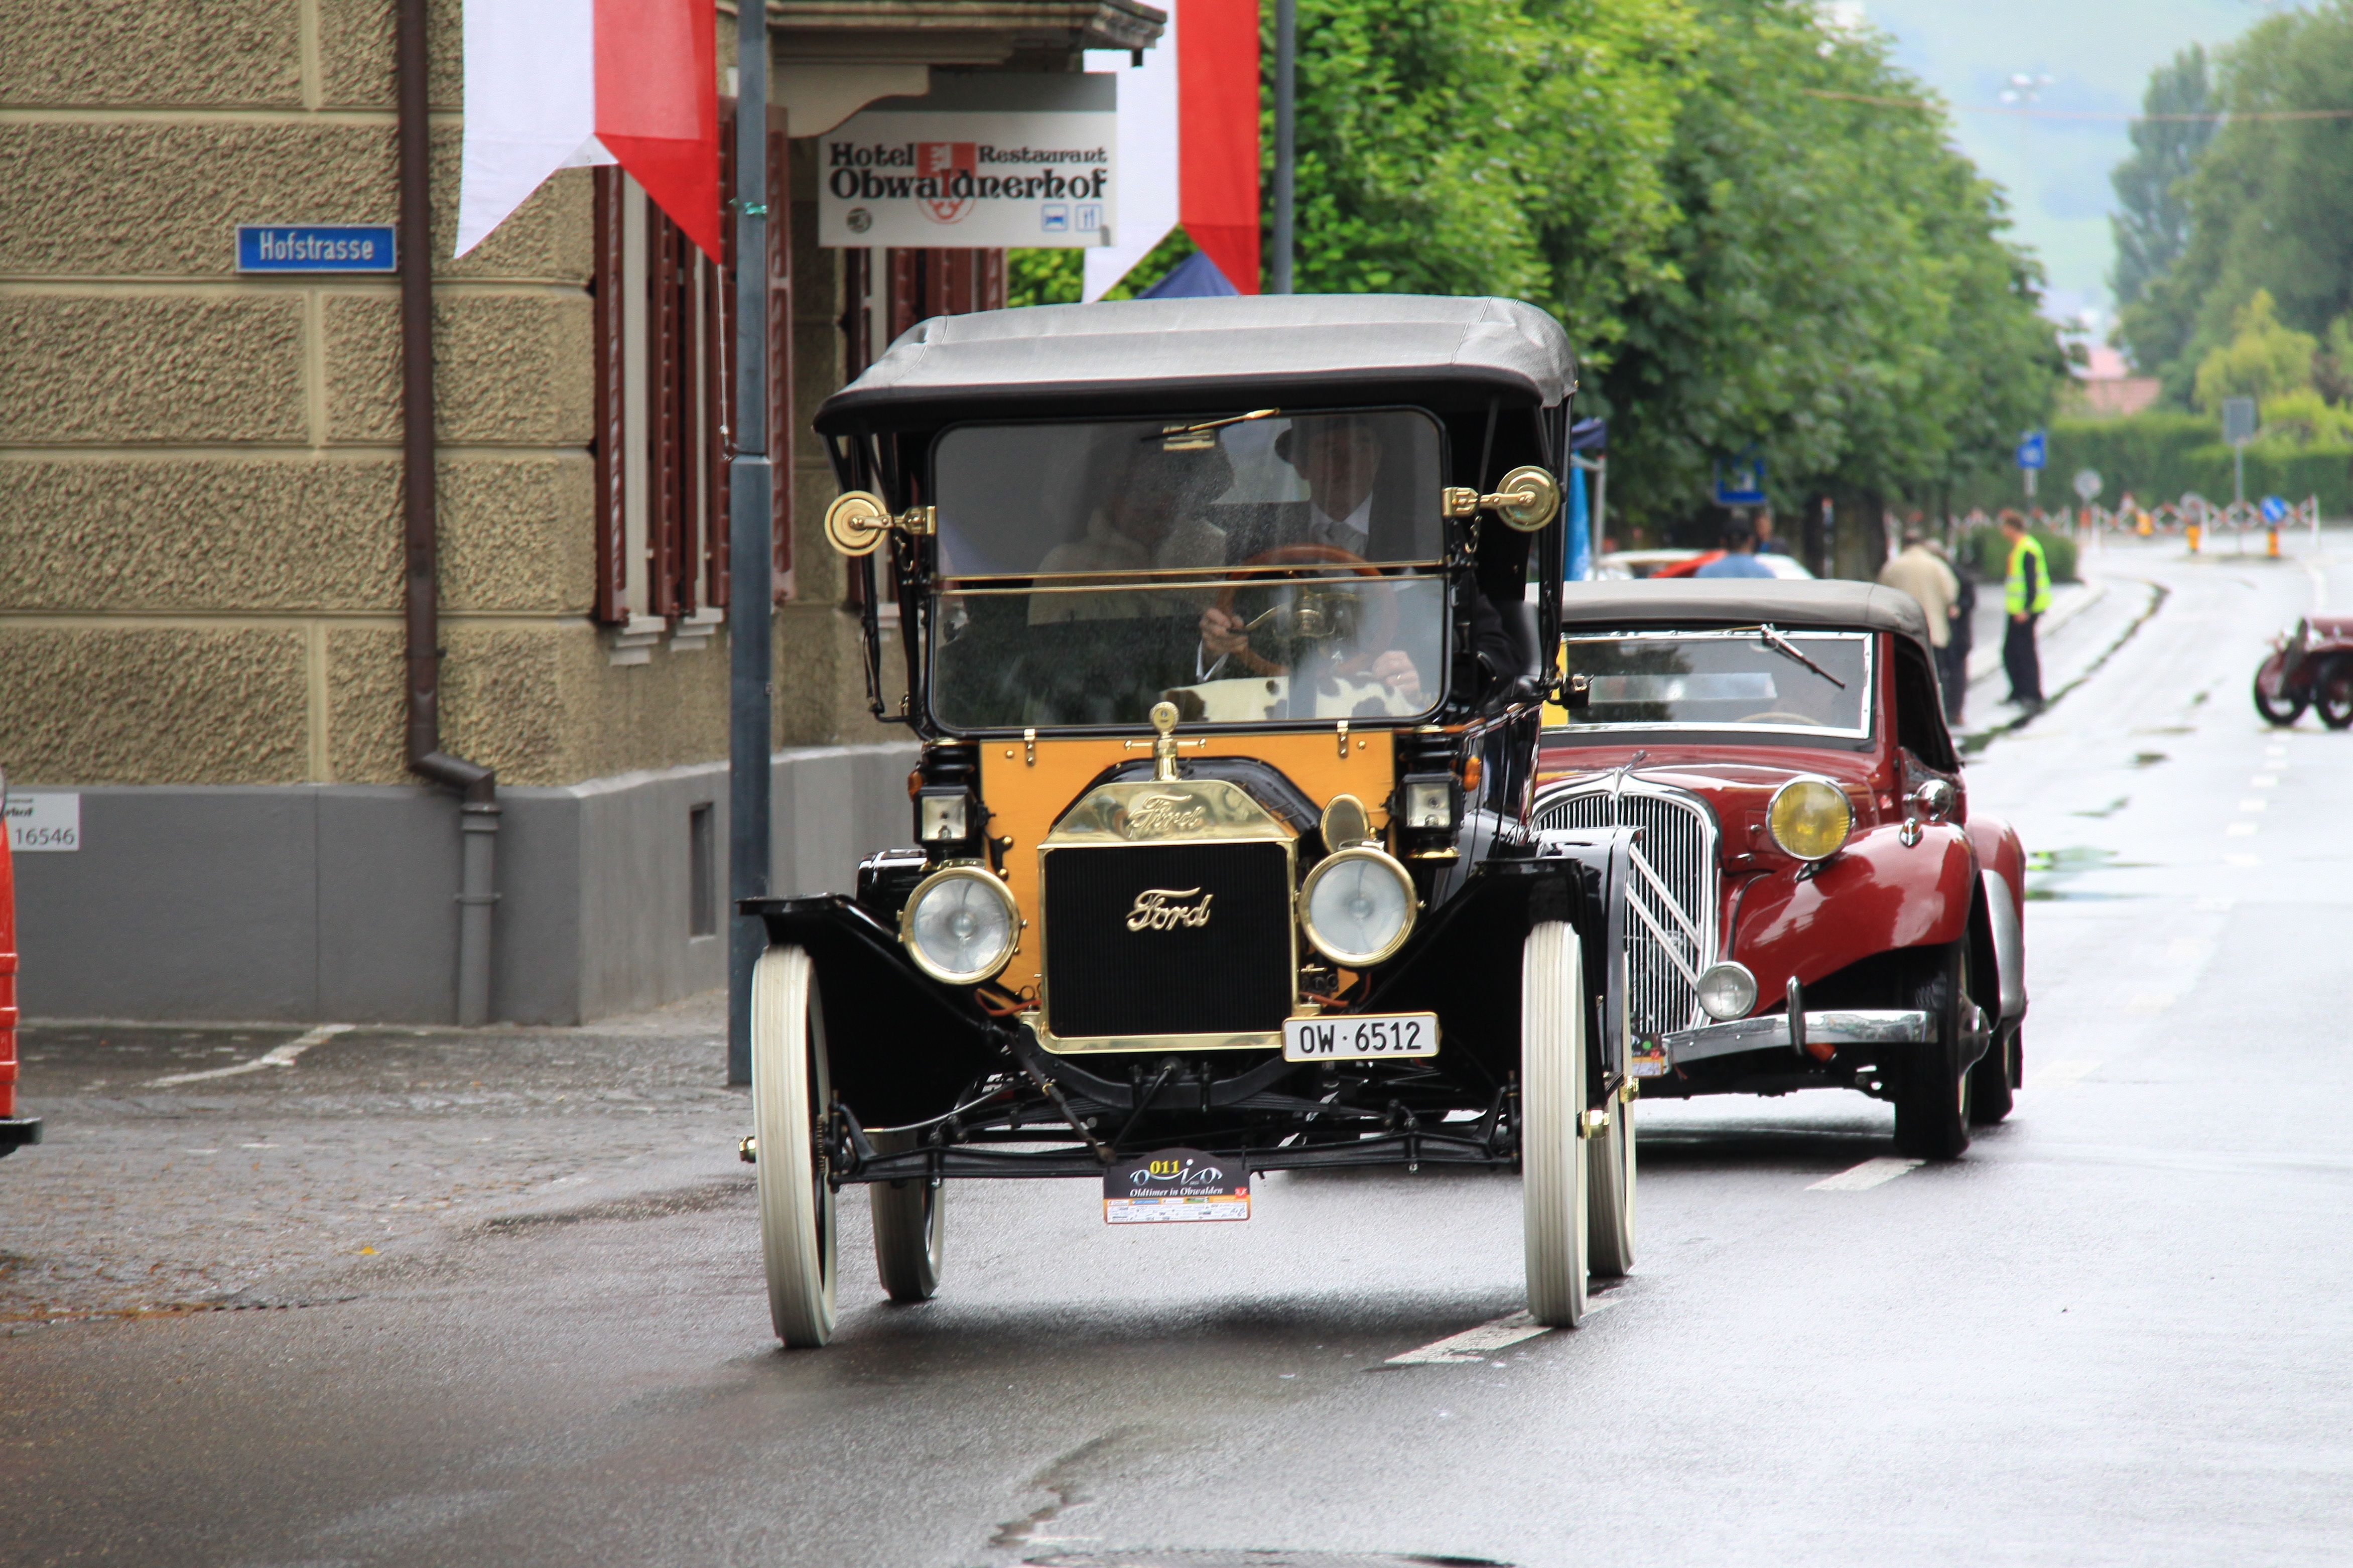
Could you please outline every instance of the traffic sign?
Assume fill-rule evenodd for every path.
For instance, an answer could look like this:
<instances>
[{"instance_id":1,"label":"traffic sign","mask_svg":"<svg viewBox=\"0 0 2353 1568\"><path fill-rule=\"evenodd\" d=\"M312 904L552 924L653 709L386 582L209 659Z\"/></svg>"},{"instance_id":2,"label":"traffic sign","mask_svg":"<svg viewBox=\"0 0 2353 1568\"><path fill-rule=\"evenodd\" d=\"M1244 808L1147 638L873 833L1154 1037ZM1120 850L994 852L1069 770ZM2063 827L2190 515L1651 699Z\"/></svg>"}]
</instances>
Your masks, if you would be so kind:
<instances>
[{"instance_id":1,"label":"traffic sign","mask_svg":"<svg viewBox=\"0 0 2353 1568\"><path fill-rule=\"evenodd\" d=\"M1714 499L1716 504L1728 507L1762 505L1767 502L1765 462L1759 455L1751 453L1729 461L1719 461L1715 471Z\"/></svg>"},{"instance_id":2,"label":"traffic sign","mask_svg":"<svg viewBox=\"0 0 2353 1568\"><path fill-rule=\"evenodd\" d=\"M2086 468L2078 470L2073 478L2072 487L2082 501L2088 504L2101 492L2104 485L2103 478L2096 469Z\"/></svg>"},{"instance_id":3,"label":"traffic sign","mask_svg":"<svg viewBox=\"0 0 2353 1568\"><path fill-rule=\"evenodd\" d=\"M2226 443L2235 446L2242 446L2252 441L2257 430L2258 412L2255 400L2248 397L2232 397L2224 399L2221 409L2223 437Z\"/></svg>"},{"instance_id":4,"label":"traffic sign","mask_svg":"<svg viewBox=\"0 0 2353 1568\"><path fill-rule=\"evenodd\" d=\"M2276 525L2286 519L2290 510L2284 499L2277 496L2266 496L2260 501L2260 512L2263 519L2267 524Z\"/></svg>"},{"instance_id":5,"label":"traffic sign","mask_svg":"<svg viewBox=\"0 0 2353 1568\"><path fill-rule=\"evenodd\" d=\"M2016 450L2016 464L2023 469L2039 470L2047 466L2046 433L2041 429L2027 433L2021 440Z\"/></svg>"}]
</instances>

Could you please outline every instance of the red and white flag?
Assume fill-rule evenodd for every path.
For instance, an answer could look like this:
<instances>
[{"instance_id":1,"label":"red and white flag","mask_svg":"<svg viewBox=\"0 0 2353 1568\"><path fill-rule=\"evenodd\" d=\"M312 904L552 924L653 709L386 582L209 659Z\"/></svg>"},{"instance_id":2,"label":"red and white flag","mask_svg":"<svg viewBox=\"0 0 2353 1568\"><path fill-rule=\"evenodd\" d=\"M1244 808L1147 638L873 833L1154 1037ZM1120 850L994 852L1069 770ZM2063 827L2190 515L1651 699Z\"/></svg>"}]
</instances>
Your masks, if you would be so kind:
<instances>
[{"instance_id":1,"label":"red and white flag","mask_svg":"<svg viewBox=\"0 0 2353 1568\"><path fill-rule=\"evenodd\" d=\"M559 168L618 163L708 257L721 256L714 11L708 0L464 0L464 132L456 256L470 252Z\"/></svg>"}]
</instances>

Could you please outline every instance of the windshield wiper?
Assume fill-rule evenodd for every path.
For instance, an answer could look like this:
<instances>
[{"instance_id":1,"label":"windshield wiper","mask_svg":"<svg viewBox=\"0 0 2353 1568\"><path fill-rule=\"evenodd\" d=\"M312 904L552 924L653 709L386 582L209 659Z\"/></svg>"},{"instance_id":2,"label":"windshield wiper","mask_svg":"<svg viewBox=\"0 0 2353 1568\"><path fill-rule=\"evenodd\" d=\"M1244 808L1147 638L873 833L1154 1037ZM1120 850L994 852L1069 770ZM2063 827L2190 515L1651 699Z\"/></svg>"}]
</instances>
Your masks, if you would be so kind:
<instances>
[{"instance_id":1,"label":"windshield wiper","mask_svg":"<svg viewBox=\"0 0 2353 1568\"><path fill-rule=\"evenodd\" d=\"M1160 440L1165 449L1173 451L1204 449L1216 444L1215 439L1200 439L1208 433L1229 426L1277 416L1281 411L1275 408L1264 408L1242 414L1191 424L1162 426L1156 434L1148 433L1141 438L1146 442Z\"/></svg>"},{"instance_id":2,"label":"windshield wiper","mask_svg":"<svg viewBox=\"0 0 2353 1568\"><path fill-rule=\"evenodd\" d=\"M1771 624L1762 624L1758 628L1760 639L1780 652L1799 662L1814 673L1830 681L1841 690L1845 689L1845 683L1829 672L1803 653Z\"/></svg>"}]
</instances>

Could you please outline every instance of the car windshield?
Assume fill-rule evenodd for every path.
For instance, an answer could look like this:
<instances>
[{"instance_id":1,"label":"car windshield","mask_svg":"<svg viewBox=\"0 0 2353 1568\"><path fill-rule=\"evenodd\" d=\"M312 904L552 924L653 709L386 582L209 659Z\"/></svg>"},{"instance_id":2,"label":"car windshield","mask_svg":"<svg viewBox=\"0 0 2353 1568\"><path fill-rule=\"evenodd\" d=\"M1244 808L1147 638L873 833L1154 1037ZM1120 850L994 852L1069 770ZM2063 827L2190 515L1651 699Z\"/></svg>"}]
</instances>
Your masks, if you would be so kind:
<instances>
[{"instance_id":1,"label":"car windshield","mask_svg":"<svg viewBox=\"0 0 2353 1568\"><path fill-rule=\"evenodd\" d=\"M1589 680L1589 704L1579 710L1549 710L1547 724L1572 733L1654 730L1755 731L1824 738L1854 739L1870 735L1872 636L1867 633L1750 629L1573 636L1564 638L1565 669Z\"/></svg>"},{"instance_id":2,"label":"car windshield","mask_svg":"<svg viewBox=\"0 0 2353 1568\"><path fill-rule=\"evenodd\" d=\"M950 730L1144 725L1155 702L1172 700L1187 724L1414 718L1433 709L1442 689L1446 607L1440 504L1440 444L1436 423L1418 411L1377 412L966 426L943 433L933 451L940 576L932 624L932 711Z\"/></svg>"}]
</instances>

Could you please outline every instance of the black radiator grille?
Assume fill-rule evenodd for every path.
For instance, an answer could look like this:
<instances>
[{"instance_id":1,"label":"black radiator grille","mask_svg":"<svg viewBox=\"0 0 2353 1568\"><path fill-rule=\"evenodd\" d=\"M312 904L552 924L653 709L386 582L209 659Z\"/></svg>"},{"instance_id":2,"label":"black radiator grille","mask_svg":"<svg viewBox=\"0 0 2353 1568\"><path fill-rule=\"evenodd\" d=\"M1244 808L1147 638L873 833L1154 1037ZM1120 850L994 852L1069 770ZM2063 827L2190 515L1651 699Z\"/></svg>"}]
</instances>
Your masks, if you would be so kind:
<instances>
[{"instance_id":1,"label":"black radiator grille","mask_svg":"<svg viewBox=\"0 0 2353 1568\"><path fill-rule=\"evenodd\" d=\"M1042 874L1048 1028L1063 1037L1275 1031L1289 1014L1294 987L1289 859L1282 844L1248 842L1072 847L1047 851Z\"/></svg>"}]
</instances>

